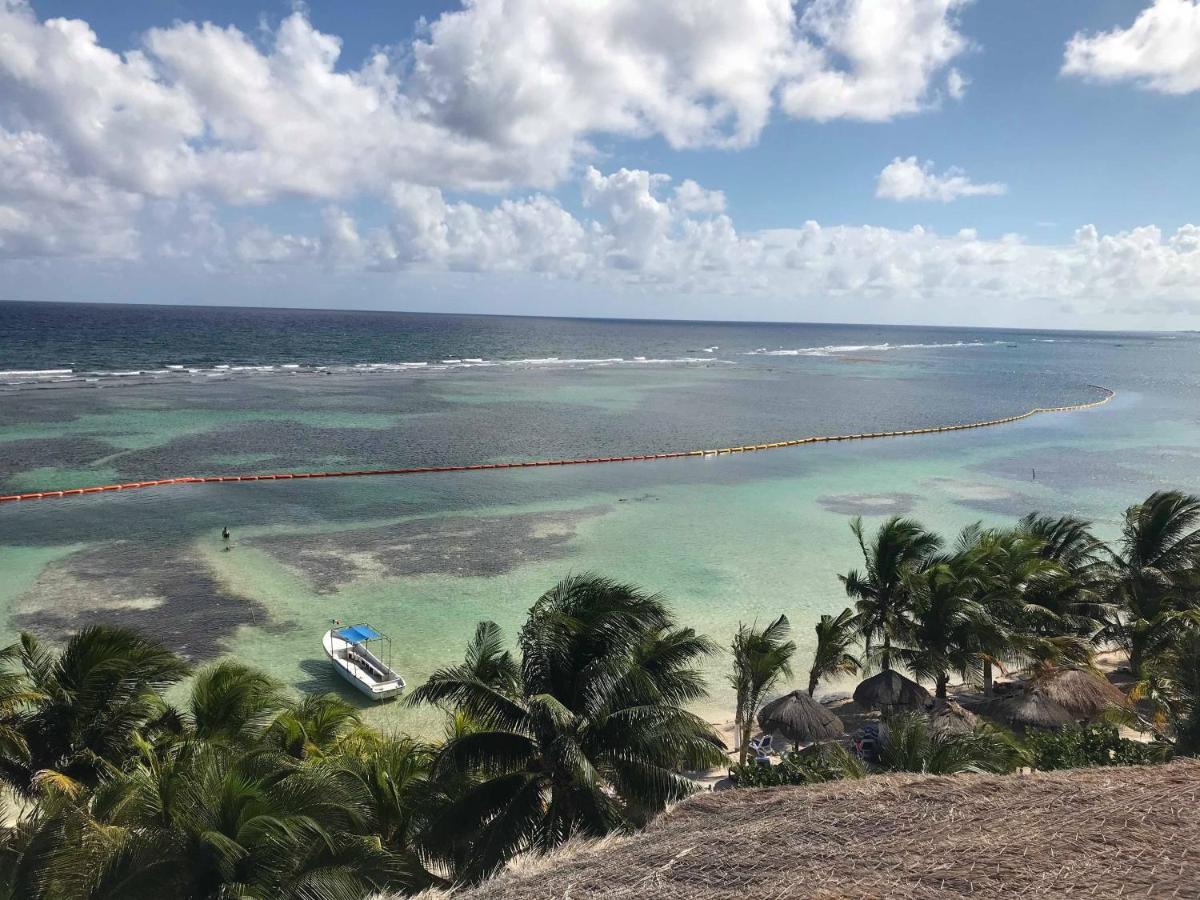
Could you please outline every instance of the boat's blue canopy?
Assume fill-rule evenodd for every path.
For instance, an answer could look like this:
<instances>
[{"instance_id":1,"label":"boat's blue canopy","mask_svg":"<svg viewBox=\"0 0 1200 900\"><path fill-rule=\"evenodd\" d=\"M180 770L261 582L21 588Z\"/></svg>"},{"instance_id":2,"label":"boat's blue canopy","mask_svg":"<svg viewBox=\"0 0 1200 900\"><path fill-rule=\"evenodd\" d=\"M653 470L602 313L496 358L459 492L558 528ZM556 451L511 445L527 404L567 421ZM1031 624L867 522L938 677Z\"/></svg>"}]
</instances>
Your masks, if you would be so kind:
<instances>
[{"instance_id":1,"label":"boat's blue canopy","mask_svg":"<svg viewBox=\"0 0 1200 900\"><path fill-rule=\"evenodd\" d=\"M382 638L381 634L369 626L364 624L349 626L338 629L333 633L338 637L351 643L359 643Z\"/></svg>"}]
</instances>

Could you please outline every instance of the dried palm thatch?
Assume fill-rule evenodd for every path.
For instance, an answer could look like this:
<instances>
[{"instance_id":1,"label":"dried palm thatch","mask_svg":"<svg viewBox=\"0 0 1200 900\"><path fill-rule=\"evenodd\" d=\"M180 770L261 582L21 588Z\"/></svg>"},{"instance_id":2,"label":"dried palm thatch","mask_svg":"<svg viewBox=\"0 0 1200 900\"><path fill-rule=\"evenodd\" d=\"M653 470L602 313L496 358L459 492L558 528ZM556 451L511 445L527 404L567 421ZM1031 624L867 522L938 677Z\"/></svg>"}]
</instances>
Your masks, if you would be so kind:
<instances>
[{"instance_id":1,"label":"dried palm thatch","mask_svg":"<svg viewBox=\"0 0 1200 900\"><path fill-rule=\"evenodd\" d=\"M837 739L844 734L845 728L840 718L813 699L805 692L796 690L763 706L758 715L758 722L763 731L778 734L795 744Z\"/></svg>"},{"instance_id":2,"label":"dried palm thatch","mask_svg":"<svg viewBox=\"0 0 1200 900\"><path fill-rule=\"evenodd\" d=\"M471 891L456 894L453 900L642 900L646 898L713 900L751 897L794 898L888 897L903 900L968 896L975 898L1056 897L1196 896L1200 880L1200 818L1193 813L1200 798L1200 762L1185 759L1166 766L1075 770L1016 776L962 775L948 777L891 775L805 787L704 794L683 803L644 832L597 848L583 842L532 874L512 871Z\"/></svg>"},{"instance_id":3,"label":"dried palm thatch","mask_svg":"<svg viewBox=\"0 0 1200 900\"><path fill-rule=\"evenodd\" d=\"M1051 698L1040 688L1036 686L1010 696L991 699L974 706L974 712L1019 731L1032 728L1050 730L1077 724L1076 717L1066 708Z\"/></svg>"},{"instance_id":4,"label":"dried palm thatch","mask_svg":"<svg viewBox=\"0 0 1200 900\"><path fill-rule=\"evenodd\" d=\"M929 692L918 683L893 670L884 670L866 679L855 688L853 695L854 702L863 708L888 712L900 709L920 710L930 698Z\"/></svg>"},{"instance_id":5,"label":"dried palm thatch","mask_svg":"<svg viewBox=\"0 0 1200 900\"><path fill-rule=\"evenodd\" d=\"M1114 708L1127 708L1129 704L1127 696L1102 676L1083 670L1063 668L1054 670L1038 678L1036 684L1047 697L1061 705L1077 718L1094 718Z\"/></svg>"},{"instance_id":6,"label":"dried palm thatch","mask_svg":"<svg viewBox=\"0 0 1200 900\"><path fill-rule=\"evenodd\" d=\"M954 700L935 698L926 703L925 710L930 719L931 727L935 733L948 734L961 734L973 732L979 723L978 717Z\"/></svg>"}]
</instances>

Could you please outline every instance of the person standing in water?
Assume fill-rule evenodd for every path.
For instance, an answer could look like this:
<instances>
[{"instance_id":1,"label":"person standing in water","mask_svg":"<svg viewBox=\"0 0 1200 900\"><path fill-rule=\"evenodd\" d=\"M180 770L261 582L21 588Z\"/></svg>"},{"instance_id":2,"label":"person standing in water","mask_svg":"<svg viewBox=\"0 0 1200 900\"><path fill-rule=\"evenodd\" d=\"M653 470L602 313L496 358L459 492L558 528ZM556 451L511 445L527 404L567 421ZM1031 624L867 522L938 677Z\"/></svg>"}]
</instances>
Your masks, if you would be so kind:
<instances>
[{"instance_id":1,"label":"person standing in water","mask_svg":"<svg viewBox=\"0 0 1200 900\"><path fill-rule=\"evenodd\" d=\"M230 550L230 543L231 535L227 526L224 526L221 534L224 544L224 550Z\"/></svg>"}]
</instances>

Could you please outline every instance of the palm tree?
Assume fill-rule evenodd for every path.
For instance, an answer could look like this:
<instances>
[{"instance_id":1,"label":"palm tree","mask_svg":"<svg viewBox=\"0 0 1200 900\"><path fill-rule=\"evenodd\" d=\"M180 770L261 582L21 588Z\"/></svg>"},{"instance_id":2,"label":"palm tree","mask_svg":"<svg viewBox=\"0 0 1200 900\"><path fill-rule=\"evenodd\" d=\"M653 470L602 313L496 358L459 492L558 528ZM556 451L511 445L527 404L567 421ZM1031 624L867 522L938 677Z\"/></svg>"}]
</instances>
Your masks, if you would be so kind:
<instances>
[{"instance_id":1,"label":"palm tree","mask_svg":"<svg viewBox=\"0 0 1200 900\"><path fill-rule=\"evenodd\" d=\"M937 698L946 698L950 673L955 673L966 681L980 671L984 662L1003 651L1007 636L981 603L971 597L977 591L979 573L970 553L933 559L922 571L908 575L911 604L900 631L906 645L897 651L898 657L915 678L933 680Z\"/></svg>"},{"instance_id":2,"label":"palm tree","mask_svg":"<svg viewBox=\"0 0 1200 900\"><path fill-rule=\"evenodd\" d=\"M1153 711L1153 721L1147 721L1131 710L1131 724L1153 731L1160 737L1173 742L1175 752L1184 755L1200 755L1200 629L1190 625L1182 628L1173 636L1169 646L1144 661L1141 678L1130 689L1129 696L1132 701L1146 701Z\"/></svg>"},{"instance_id":3,"label":"palm tree","mask_svg":"<svg viewBox=\"0 0 1200 900\"><path fill-rule=\"evenodd\" d=\"M1128 653L1131 670L1140 677L1144 662L1153 655L1166 649L1183 623L1198 616L1197 589L1200 583L1200 498L1175 491L1154 492L1145 502L1127 508L1119 549L1111 554L1110 600L1118 612L1106 621L1101 636L1114 641Z\"/></svg>"},{"instance_id":4,"label":"palm tree","mask_svg":"<svg viewBox=\"0 0 1200 900\"><path fill-rule=\"evenodd\" d=\"M410 695L409 703L431 703L465 712L476 727L445 743L434 765L434 778L459 778L464 786L431 823L425 838L429 848L443 848L447 856L465 841L468 845L457 880L478 881L520 851L555 846L572 834L599 835L627 829L692 791L692 784L678 770L708 768L723 761L722 744L706 723L679 705L680 698L695 698L698 682L694 664L710 646L688 629L676 629L663 599L591 574L566 578L536 601L520 634L520 668L511 684L485 680L471 663L440 670Z\"/></svg>"},{"instance_id":5,"label":"palm tree","mask_svg":"<svg viewBox=\"0 0 1200 900\"><path fill-rule=\"evenodd\" d=\"M344 740L363 726L356 708L334 694L305 694L297 701L289 701L283 711L271 722L263 737L264 743L273 746L297 759L316 758L335 754Z\"/></svg>"},{"instance_id":6,"label":"palm tree","mask_svg":"<svg viewBox=\"0 0 1200 900\"><path fill-rule=\"evenodd\" d=\"M187 663L158 642L131 630L109 626L88 626L71 637L60 653L52 651L30 634L22 633L17 649L6 650L2 661L11 666L19 660L21 670L15 674L10 667L3 679L18 699L0 712L3 717L3 752L0 756L0 778L24 796L35 796L41 785L52 782L68 792L95 785L105 771L124 762L133 751L133 737L159 714L162 705L158 692L182 678L189 670Z\"/></svg>"},{"instance_id":7,"label":"palm tree","mask_svg":"<svg viewBox=\"0 0 1200 900\"><path fill-rule=\"evenodd\" d=\"M289 707L281 684L264 672L234 660L225 660L198 671L189 694L188 708L192 736L203 741L238 746L249 746L257 743L271 726L272 722Z\"/></svg>"},{"instance_id":8,"label":"palm tree","mask_svg":"<svg viewBox=\"0 0 1200 900\"><path fill-rule=\"evenodd\" d=\"M808 695L813 697L819 681L822 677L855 674L862 668L860 661L850 651L858 636L859 626L857 616L848 607L836 616L822 615L815 627L817 642L812 666L809 673Z\"/></svg>"},{"instance_id":9,"label":"palm tree","mask_svg":"<svg viewBox=\"0 0 1200 900\"><path fill-rule=\"evenodd\" d=\"M851 530L857 540L864 559L864 571L854 570L840 577L848 596L855 599L861 633L867 657L872 658L875 643L883 644L878 656L881 668L888 671L892 663L892 642L908 604L906 577L909 573L922 567L926 561L940 546L940 538L926 530L914 520L894 516L882 524L868 546L864 536L862 519L857 517L851 521Z\"/></svg>"},{"instance_id":10,"label":"palm tree","mask_svg":"<svg viewBox=\"0 0 1200 900\"><path fill-rule=\"evenodd\" d=\"M367 794L357 781L299 767L290 758L261 751L245 751L221 744L188 742L164 759L148 753L134 766L107 779L77 808L64 812L54 824L62 837L51 857L46 875L57 896L90 900L157 900L164 897L215 898L231 897L347 900L387 886L405 886L405 873L396 859L369 834L373 826Z\"/></svg>"},{"instance_id":11,"label":"palm tree","mask_svg":"<svg viewBox=\"0 0 1200 900\"><path fill-rule=\"evenodd\" d=\"M1023 663L1031 659L1056 660L1065 658L1085 662L1089 653L1069 633L1069 628L1055 611L1040 604L1039 600L1055 594L1067 576L1062 567L1044 553L1044 541L1040 536L1022 529L983 529L972 525L961 533L956 546L957 553L970 558L978 574L973 583L973 596L991 618L996 630L990 645L982 650L982 677L985 696L993 694L993 667L998 664Z\"/></svg>"},{"instance_id":12,"label":"palm tree","mask_svg":"<svg viewBox=\"0 0 1200 900\"><path fill-rule=\"evenodd\" d=\"M316 771L318 777L329 777L339 784L348 778L365 797L373 826L382 846L396 858L405 874L409 887L420 889L437 885L447 886L448 882L427 870L425 861L446 855L444 846L436 853L422 845L427 824L445 806L457 787L444 780L438 783L430 777L437 751L431 746L404 736L386 736L364 731L355 734L341 745L339 753L320 762Z\"/></svg>"},{"instance_id":13,"label":"palm tree","mask_svg":"<svg viewBox=\"0 0 1200 900\"><path fill-rule=\"evenodd\" d=\"M1029 602L1050 612L1053 618L1037 617L1031 621L1033 627L1048 637L1072 635L1087 641L1094 641L1101 627L1101 619L1106 608L1104 597L1107 581L1107 562L1105 544L1092 534L1090 523L1071 516L1052 517L1031 513L1021 519L1017 529L1032 537L1039 545L1039 556L1059 567L1057 572L1036 580L1027 587L1026 596Z\"/></svg>"},{"instance_id":14,"label":"palm tree","mask_svg":"<svg viewBox=\"0 0 1200 900\"><path fill-rule=\"evenodd\" d=\"M786 617L782 615L763 629L753 625L740 624L732 644L733 670L730 676L730 683L736 694L735 724L739 740L739 764L745 764L755 717L769 693L782 678L791 678L790 660L796 649L795 643L789 639L790 625Z\"/></svg>"}]
</instances>

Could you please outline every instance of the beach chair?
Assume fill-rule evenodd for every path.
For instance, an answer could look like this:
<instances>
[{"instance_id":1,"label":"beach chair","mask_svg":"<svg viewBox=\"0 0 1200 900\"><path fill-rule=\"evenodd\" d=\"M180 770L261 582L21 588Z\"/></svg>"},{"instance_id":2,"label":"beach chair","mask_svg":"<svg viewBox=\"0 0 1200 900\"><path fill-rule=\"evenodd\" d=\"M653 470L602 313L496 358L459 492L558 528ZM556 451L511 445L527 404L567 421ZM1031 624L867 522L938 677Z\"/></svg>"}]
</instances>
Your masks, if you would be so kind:
<instances>
[{"instance_id":1,"label":"beach chair","mask_svg":"<svg viewBox=\"0 0 1200 900\"><path fill-rule=\"evenodd\" d=\"M769 732L751 740L749 746L751 750L755 752L756 756L765 756L770 754L773 750L772 743L773 737Z\"/></svg>"}]
</instances>

